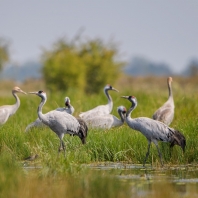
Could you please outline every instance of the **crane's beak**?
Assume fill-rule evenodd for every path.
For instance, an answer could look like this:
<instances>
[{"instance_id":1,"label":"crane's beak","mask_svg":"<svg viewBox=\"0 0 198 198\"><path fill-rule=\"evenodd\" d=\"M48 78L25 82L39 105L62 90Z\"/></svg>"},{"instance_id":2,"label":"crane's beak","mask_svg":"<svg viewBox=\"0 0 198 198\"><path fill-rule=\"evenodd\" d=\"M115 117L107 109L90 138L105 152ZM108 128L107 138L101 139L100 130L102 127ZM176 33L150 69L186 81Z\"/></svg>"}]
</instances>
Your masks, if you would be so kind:
<instances>
[{"instance_id":1,"label":"crane's beak","mask_svg":"<svg viewBox=\"0 0 198 198\"><path fill-rule=\"evenodd\" d=\"M33 94L37 95L39 93L37 92L28 92L28 94Z\"/></svg>"},{"instance_id":2,"label":"crane's beak","mask_svg":"<svg viewBox=\"0 0 198 198\"><path fill-rule=\"evenodd\" d=\"M119 92L117 89L113 88L111 89L114 91Z\"/></svg>"},{"instance_id":3,"label":"crane's beak","mask_svg":"<svg viewBox=\"0 0 198 198\"><path fill-rule=\"evenodd\" d=\"M129 99L128 98L128 96L121 96L121 98Z\"/></svg>"},{"instance_id":4,"label":"crane's beak","mask_svg":"<svg viewBox=\"0 0 198 198\"><path fill-rule=\"evenodd\" d=\"M20 92L27 95L27 93L21 90Z\"/></svg>"}]
</instances>

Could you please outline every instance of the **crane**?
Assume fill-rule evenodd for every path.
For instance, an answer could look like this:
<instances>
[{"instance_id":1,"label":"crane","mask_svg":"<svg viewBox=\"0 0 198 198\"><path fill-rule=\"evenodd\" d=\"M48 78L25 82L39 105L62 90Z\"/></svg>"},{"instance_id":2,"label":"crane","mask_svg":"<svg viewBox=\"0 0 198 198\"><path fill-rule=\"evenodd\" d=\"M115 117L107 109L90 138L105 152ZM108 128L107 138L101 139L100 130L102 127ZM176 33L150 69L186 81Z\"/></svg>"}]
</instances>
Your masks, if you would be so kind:
<instances>
[{"instance_id":1,"label":"crane","mask_svg":"<svg viewBox=\"0 0 198 198\"><path fill-rule=\"evenodd\" d=\"M162 156L158 146L158 141L169 142L171 149L174 145L178 145L183 149L183 153L185 151L186 141L184 135L180 132L170 127L159 121L155 120L145 117L131 118L131 114L133 110L137 107L137 101L136 97L132 96L122 96L122 98L129 100L132 104L132 105L126 114L126 122L130 128L131 128L140 132L147 138L148 142L148 148L145 159L143 165L144 167L146 162L149 155L151 142L152 142L156 145L160 159L161 165L163 166L162 160Z\"/></svg>"},{"instance_id":2,"label":"crane","mask_svg":"<svg viewBox=\"0 0 198 198\"><path fill-rule=\"evenodd\" d=\"M80 117L86 121L87 119L92 118L95 116L109 114L111 113L113 106L113 102L111 97L108 92L110 90L114 91L119 92L118 90L114 88L110 85L109 84L104 87L104 92L108 100L108 104L104 105L100 105L92 109L85 112L80 113L79 116Z\"/></svg>"},{"instance_id":3,"label":"crane","mask_svg":"<svg viewBox=\"0 0 198 198\"><path fill-rule=\"evenodd\" d=\"M41 99L41 101L38 107L37 111L39 119L46 125L54 132L56 133L60 140L60 145L58 151L59 154L63 149L64 153L64 157L66 152L65 145L63 139L64 135L67 134L78 136L81 140L83 144L85 144L88 130L88 128L81 126L81 122L79 122L76 118L69 114L61 111L53 110L45 114L42 113L42 109L47 100L47 96L45 92L43 91L40 91L36 92L29 92L29 94L34 94L40 97Z\"/></svg>"},{"instance_id":4,"label":"crane","mask_svg":"<svg viewBox=\"0 0 198 198\"><path fill-rule=\"evenodd\" d=\"M64 111L72 115L73 114L75 110L73 106L71 104L70 98L66 96L65 99L65 107L61 107L56 109L58 111Z\"/></svg>"},{"instance_id":5,"label":"crane","mask_svg":"<svg viewBox=\"0 0 198 198\"><path fill-rule=\"evenodd\" d=\"M120 117L120 119L119 119L115 116L111 114L101 115L103 116L96 116L92 118L87 119L86 122L89 128L94 128L105 129L109 129L113 127L118 127L124 124L124 120L125 120L124 114L126 113L126 108L123 106L119 106L117 109L117 111Z\"/></svg>"},{"instance_id":6,"label":"crane","mask_svg":"<svg viewBox=\"0 0 198 198\"><path fill-rule=\"evenodd\" d=\"M18 96L17 97L17 93L21 93L26 94L26 92L25 92L18 87L14 87L12 90L12 93L16 100L16 103L13 105L6 105L0 106L0 125L2 125L6 123L9 117L16 113L16 112L20 106L20 100Z\"/></svg>"},{"instance_id":7,"label":"crane","mask_svg":"<svg viewBox=\"0 0 198 198\"><path fill-rule=\"evenodd\" d=\"M75 110L73 106L72 106L70 102L70 98L69 97L65 97L65 107L60 107L55 110L59 111L66 112L66 113L73 114ZM29 131L31 128L36 127L45 127L46 125L45 126L39 118L38 118L33 122L31 123L26 127L25 132Z\"/></svg>"},{"instance_id":8,"label":"crane","mask_svg":"<svg viewBox=\"0 0 198 198\"><path fill-rule=\"evenodd\" d=\"M172 80L172 77L168 77L167 80L169 95L168 100L158 109L157 109L153 115L153 119L156 120L160 121L164 123L169 126L171 123L174 117L174 110L175 106L174 105L174 101L173 97L171 84Z\"/></svg>"}]
</instances>

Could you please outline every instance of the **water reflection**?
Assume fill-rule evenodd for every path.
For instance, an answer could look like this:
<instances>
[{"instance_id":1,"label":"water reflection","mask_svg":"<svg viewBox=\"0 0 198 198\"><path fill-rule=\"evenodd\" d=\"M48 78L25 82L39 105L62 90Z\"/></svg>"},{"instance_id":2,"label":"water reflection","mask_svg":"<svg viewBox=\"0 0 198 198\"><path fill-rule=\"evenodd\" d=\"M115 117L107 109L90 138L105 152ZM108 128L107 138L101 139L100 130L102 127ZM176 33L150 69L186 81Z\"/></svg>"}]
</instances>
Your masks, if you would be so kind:
<instances>
[{"instance_id":1,"label":"water reflection","mask_svg":"<svg viewBox=\"0 0 198 198\"><path fill-rule=\"evenodd\" d=\"M198 165L189 165L171 166L167 166L163 168L148 166L145 168L143 168L142 164L134 164L116 163L112 163L111 162L107 163L91 164L87 166L93 170L102 171L112 171L116 178L119 178L121 182L128 182L131 186L132 194L136 197L144 197L145 195L149 195L158 194L158 191L163 192L164 196L166 193L169 198L171 192L172 196L176 195L180 197L184 197L188 195L188 194L192 195L192 191L193 192L197 193L198 185Z\"/></svg>"}]
</instances>

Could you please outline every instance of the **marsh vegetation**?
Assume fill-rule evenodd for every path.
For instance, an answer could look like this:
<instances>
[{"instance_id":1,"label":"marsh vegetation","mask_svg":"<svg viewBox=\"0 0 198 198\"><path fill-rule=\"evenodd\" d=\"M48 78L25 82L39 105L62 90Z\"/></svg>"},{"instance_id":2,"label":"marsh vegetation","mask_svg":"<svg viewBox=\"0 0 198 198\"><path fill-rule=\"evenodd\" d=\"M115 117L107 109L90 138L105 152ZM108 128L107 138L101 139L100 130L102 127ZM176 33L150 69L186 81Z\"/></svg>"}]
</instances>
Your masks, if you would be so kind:
<instances>
[{"instance_id":1,"label":"marsh vegetation","mask_svg":"<svg viewBox=\"0 0 198 198\"><path fill-rule=\"evenodd\" d=\"M144 169L142 165L147 149L147 140L142 134L129 128L126 124L120 127L107 130L99 130L93 129L89 130L86 145L82 145L79 138L65 135L64 140L66 144L66 159L63 154L58 157L57 148L59 144L59 140L55 133L47 128L35 128L27 133L24 132L27 125L37 118L37 107L40 102L40 98L30 95L20 95L21 105L16 114L9 119L9 121L0 128L0 197L87 197L141 197L145 196L150 197L168 197L170 194L175 197L195 197L197 192L198 178L197 166L198 156L198 148L197 144L198 134L198 105L197 101L198 97L198 80L195 78L185 78L173 77L173 82L172 86L175 104L175 116L171 126L181 131L186 138L187 145L185 155L179 146L175 146L171 156L168 143L159 143L165 165L162 169L156 149L152 144L150 156ZM117 93L111 93L114 103L113 114L117 116L116 108L122 104L128 109L130 105L127 101L121 99L121 95L134 95L138 100L138 105L132 114L133 117L141 117L139 116L151 117L155 111L160 106L167 100L168 94L166 81L166 77L158 77L134 78L123 76L113 86L121 92ZM69 96L72 104L75 108L74 116L78 116L81 111L87 110L99 104L106 104L106 99L101 89L99 93L92 95L84 95L80 92L71 89L67 92L57 91L48 91L43 83L38 81L27 81L25 84L17 85L25 91L33 91L44 90L47 92L48 100L43 109L44 113L56 108L64 106L64 97ZM11 92L12 87L16 85L12 82L2 82L0 93L0 105L11 104L15 102ZM28 161L24 160L27 156L38 154L38 158L33 161Z\"/></svg>"}]
</instances>

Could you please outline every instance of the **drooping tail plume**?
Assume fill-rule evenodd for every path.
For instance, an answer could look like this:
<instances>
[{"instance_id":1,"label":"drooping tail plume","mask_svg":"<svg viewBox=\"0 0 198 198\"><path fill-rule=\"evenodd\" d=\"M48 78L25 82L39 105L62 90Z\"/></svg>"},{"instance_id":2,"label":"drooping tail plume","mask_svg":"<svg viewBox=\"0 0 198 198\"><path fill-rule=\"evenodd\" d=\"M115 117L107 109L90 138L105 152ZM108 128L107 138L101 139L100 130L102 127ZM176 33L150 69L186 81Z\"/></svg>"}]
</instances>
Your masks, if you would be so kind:
<instances>
[{"instance_id":1,"label":"drooping tail plume","mask_svg":"<svg viewBox=\"0 0 198 198\"><path fill-rule=\"evenodd\" d=\"M87 143L86 142L86 138L88 133L88 128L84 120L79 118L77 118L78 121L80 125L79 133L78 131L79 135L77 136L79 136L83 144Z\"/></svg>"},{"instance_id":2,"label":"drooping tail plume","mask_svg":"<svg viewBox=\"0 0 198 198\"><path fill-rule=\"evenodd\" d=\"M180 146L182 148L183 152L185 152L186 142L186 140L183 134L177 130L172 131L174 132L172 138L170 146L171 147L175 146L173 145L177 145Z\"/></svg>"}]
</instances>

